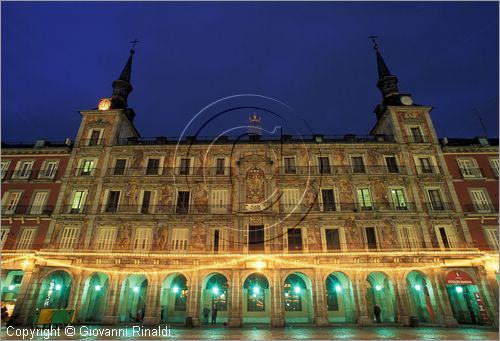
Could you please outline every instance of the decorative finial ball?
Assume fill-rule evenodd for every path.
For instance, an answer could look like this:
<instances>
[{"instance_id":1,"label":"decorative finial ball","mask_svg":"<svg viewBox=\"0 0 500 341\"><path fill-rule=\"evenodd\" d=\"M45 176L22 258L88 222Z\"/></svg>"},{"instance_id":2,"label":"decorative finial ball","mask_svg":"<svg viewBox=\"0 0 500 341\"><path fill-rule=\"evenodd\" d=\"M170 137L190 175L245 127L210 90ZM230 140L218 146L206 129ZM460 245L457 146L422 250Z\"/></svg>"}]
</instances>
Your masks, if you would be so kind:
<instances>
[{"instance_id":1,"label":"decorative finial ball","mask_svg":"<svg viewBox=\"0 0 500 341\"><path fill-rule=\"evenodd\" d=\"M130 52L131 55L135 54L135 50L133 49L131 49Z\"/></svg>"}]
</instances>

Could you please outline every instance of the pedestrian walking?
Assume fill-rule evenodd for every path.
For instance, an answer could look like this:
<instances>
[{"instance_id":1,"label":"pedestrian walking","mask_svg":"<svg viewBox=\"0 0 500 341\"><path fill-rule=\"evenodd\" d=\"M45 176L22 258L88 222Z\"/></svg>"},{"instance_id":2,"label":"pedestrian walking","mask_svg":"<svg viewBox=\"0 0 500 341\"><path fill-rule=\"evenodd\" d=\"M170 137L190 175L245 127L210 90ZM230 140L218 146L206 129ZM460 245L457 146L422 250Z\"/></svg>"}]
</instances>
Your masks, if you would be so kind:
<instances>
[{"instance_id":1,"label":"pedestrian walking","mask_svg":"<svg viewBox=\"0 0 500 341\"><path fill-rule=\"evenodd\" d=\"M377 323L381 323L381 319L380 316L381 312L381 308L377 305L375 305L374 308L374 313L376 320Z\"/></svg>"},{"instance_id":2,"label":"pedestrian walking","mask_svg":"<svg viewBox=\"0 0 500 341\"><path fill-rule=\"evenodd\" d=\"M214 325L216 324L217 314L217 308L215 304L214 304L212 308L212 313L211 311L212 315L211 314L212 318L211 324Z\"/></svg>"}]
</instances>

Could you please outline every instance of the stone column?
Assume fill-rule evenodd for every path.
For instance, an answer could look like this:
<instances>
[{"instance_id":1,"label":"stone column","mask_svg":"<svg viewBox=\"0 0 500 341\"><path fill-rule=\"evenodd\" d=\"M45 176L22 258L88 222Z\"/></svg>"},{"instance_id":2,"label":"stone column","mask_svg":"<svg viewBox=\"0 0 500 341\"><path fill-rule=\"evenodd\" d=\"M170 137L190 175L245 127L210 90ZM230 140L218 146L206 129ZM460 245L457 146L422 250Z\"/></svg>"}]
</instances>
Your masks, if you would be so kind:
<instances>
[{"instance_id":1,"label":"stone column","mask_svg":"<svg viewBox=\"0 0 500 341\"><path fill-rule=\"evenodd\" d=\"M111 275L109 279L110 286L109 284L108 304L103 320L103 324L116 324L118 321L119 308L121 296L121 285L123 278L122 276L117 274L118 275Z\"/></svg>"},{"instance_id":2,"label":"stone column","mask_svg":"<svg viewBox=\"0 0 500 341\"><path fill-rule=\"evenodd\" d=\"M397 277L395 279L394 292L395 290L396 312L396 322L407 326L409 325L410 312L409 305L410 304L406 288L406 282L404 278Z\"/></svg>"},{"instance_id":3,"label":"stone column","mask_svg":"<svg viewBox=\"0 0 500 341\"><path fill-rule=\"evenodd\" d=\"M499 319L499 315L498 311L499 311L498 301L496 301L489 285L486 271L482 265L477 270L477 272L480 283L478 283L478 287L480 291L483 301L486 305L489 322L493 327L498 329L499 323L498 324Z\"/></svg>"},{"instance_id":4,"label":"stone column","mask_svg":"<svg viewBox=\"0 0 500 341\"><path fill-rule=\"evenodd\" d=\"M80 273L74 276L78 278L78 280L74 280L77 284L74 289L69 293L71 294L70 299L68 303L68 309L73 309L75 312L75 322L77 322L81 319L79 318L83 292L85 288L85 282L86 278L85 274L80 272Z\"/></svg>"},{"instance_id":5,"label":"stone column","mask_svg":"<svg viewBox=\"0 0 500 341\"><path fill-rule=\"evenodd\" d=\"M200 325L200 294L201 296L200 288L201 282L200 284L199 279L198 272L194 272L191 278L191 282L189 284L189 290L186 305L187 303L187 317L191 317L194 326Z\"/></svg>"},{"instance_id":6,"label":"stone column","mask_svg":"<svg viewBox=\"0 0 500 341\"><path fill-rule=\"evenodd\" d=\"M322 279L322 274L320 270L316 269L315 272L313 284L313 288L310 289L313 290L312 294L314 302L314 321L315 325L320 326L326 326L330 323L328 322L327 309L325 299L326 295L325 284Z\"/></svg>"},{"instance_id":7,"label":"stone column","mask_svg":"<svg viewBox=\"0 0 500 341\"><path fill-rule=\"evenodd\" d=\"M18 314L15 321L15 325L30 325L34 322L33 320L37 302L40 291L42 279L41 272L40 273L41 268L36 265L31 273L31 278L29 281L23 277L23 281L21 287L21 292L26 281L27 288L25 290L24 298L19 307L17 303L13 314L15 317L17 313ZM28 270L25 276L30 272Z\"/></svg>"},{"instance_id":8,"label":"stone column","mask_svg":"<svg viewBox=\"0 0 500 341\"><path fill-rule=\"evenodd\" d=\"M144 325L155 325L159 324L158 303L159 303L158 290L159 285L158 281L158 275L152 275L151 278L151 283L148 283L146 298L146 304L143 322Z\"/></svg>"},{"instance_id":9,"label":"stone column","mask_svg":"<svg viewBox=\"0 0 500 341\"><path fill-rule=\"evenodd\" d=\"M240 276L241 275L239 270L233 270L232 274L232 278L230 288L230 293L228 311L228 325L231 327L242 327L242 308L241 304L242 296L242 286Z\"/></svg>"},{"instance_id":10,"label":"stone column","mask_svg":"<svg viewBox=\"0 0 500 341\"><path fill-rule=\"evenodd\" d=\"M370 325L374 323L368 314L366 295L366 290L367 290L365 281L364 281L362 273L356 270L355 277L355 287L354 291L355 301L357 301L357 306L358 310L357 314L358 318L358 325Z\"/></svg>"},{"instance_id":11,"label":"stone column","mask_svg":"<svg viewBox=\"0 0 500 341\"><path fill-rule=\"evenodd\" d=\"M17 299L12 316L16 317L15 320L15 325L20 325L24 324L23 319L27 318L27 315L21 316L21 312L23 312L23 308L27 307L27 306L31 307L36 299L33 295L34 290L33 286L36 287L37 285L36 281L38 269L31 267L26 269L23 275L22 283L17 296Z\"/></svg>"},{"instance_id":12,"label":"stone column","mask_svg":"<svg viewBox=\"0 0 500 341\"><path fill-rule=\"evenodd\" d=\"M270 283L271 303L271 326L276 327L283 327L285 324L285 318L283 290L281 283L280 273L280 269L274 269L272 283Z\"/></svg>"},{"instance_id":13,"label":"stone column","mask_svg":"<svg viewBox=\"0 0 500 341\"><path fill-rule=\"evenodd\" d=\"M451 327L458 327L458 323L453 314L451 309L451 305L447 294L445 285L442 274L438 271L439 272L434 272L432 277L433 289L436 297L436 301L440 306L442 310L443 314L443 318L442 323L444 326Z\"/></svg>"}]
</instances>

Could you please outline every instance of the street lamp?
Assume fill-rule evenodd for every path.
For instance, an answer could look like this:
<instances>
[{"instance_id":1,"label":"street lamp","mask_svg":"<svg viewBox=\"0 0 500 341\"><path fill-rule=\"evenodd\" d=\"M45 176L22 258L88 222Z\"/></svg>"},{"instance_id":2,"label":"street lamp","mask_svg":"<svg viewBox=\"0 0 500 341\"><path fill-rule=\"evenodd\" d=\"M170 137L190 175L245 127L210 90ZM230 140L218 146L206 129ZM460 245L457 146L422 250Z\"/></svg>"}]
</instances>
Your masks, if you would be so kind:
<instances>
[{"instance_id":1,"label":"street lamp","mask_svg":"<svg viewBox=\"0 0 500 341\"><path fill-rule=\"evenodd\" d=\"M60 284L56 284L55 286L55 290L59 290L57 291L61 290L62 286Z\"/></svg>"},{"instance_id":2,"label":"street lamp","mask_svg":"<svg viewBox=\"0 0 500 341\"><path fill-rule=\"evenodd\" d=\"M8 290L11 291L13 291L15 287L16 286L12 284L8 286Z\"/></svg>"},{"instance_id":3,"label":"street lamp","mask_svg":"<svg viewBox=\"0 0 500 341\"><path fill-rule=\"evenodd\" d=\"M294 288L294 292L298 294L300 293L301 289L299 286L295 286Z\"/></svg>"},{"instance_id":4,"label":"street lamp","mask_svg":"<svg viewBox=\"0 0 500 341\"><path fill-rule=\"evenodd\" d=\"M100 285L96 285L95 287L95 291L100 291L101 290L101 286Z\"/></svg>"},{"instance_id":5,"label":"street lamp","mask_svg":"<svg viewBox=\"0 0 500 341\"><path fill-rule=\"evenodd\" d=\"M342 289L340 285L336 285L335 287L335 291L337 292L341 292Z\"/></svg>"},{"instance_id":6,"label":"street lamp","mask_svg":"<svg viewBox=\"0 0 500 341\"><path fill-rule=\"evenodd\" d=\"M260 292L260 288L258 286L254 286L253 288L253 292L254 294L258 294Z\"/></svg>"},{"instance_id":7,"label":"street lamp","mask_svg":"<svg viewBox=\"0 0 500 341\"><path fill-rule=\"evenodd\" d=\"M421 289L421 285L417 284L416 283L414 287L416 291L420 291Z\"/></svg>"},{"instance_id":8,"label":"street lamp","mask_svg":"<svg viewBox=\"0 0 500 341\"><path fill-rule=\"evenodd\" d=\"M179 288L176 286L174 286L172 290L173 290L174 293L178 293L179 292Z\"/></svg>"},{"instance_id":9,"label":"street lamp","mask_svg":"<svg viewBox=\"0 0 500 341\"><path fill-rule=\"evenodd\" d=\"M462 293L463 292L463 288L461 286L457 286L456 289L457 293Z\"/></svg>"},{"instance_id":10,"label":"street lamp","mask_svg":"<svg viewBox=\"0 0 500 341\"><path fill-rule=\"evenodd\" d=\"M219 292L219 291L218 287L213 287L212 292L213 290L213 294L217 295Z\"/></svg>"},{"instance_id":11,"label":"street lamp","mask_svg":"<svg viewBox=\"0 0 500 341\"><path fill-rule=\"evenodd\" d=\"M381 291L382 290L382 286L378 284L375 286L375 288L377 291Z\"/></svg>"},{"instance_id":12,"label":"street lamp","mask_svg":"<svg viewBox=\"0 0 500 341\"><path fill-rule=\"evenodd\" d=\"M135 293L139 292L139 287L138 286L134 286L133 288L133 292Z\"/></svg>"}]
</instances>

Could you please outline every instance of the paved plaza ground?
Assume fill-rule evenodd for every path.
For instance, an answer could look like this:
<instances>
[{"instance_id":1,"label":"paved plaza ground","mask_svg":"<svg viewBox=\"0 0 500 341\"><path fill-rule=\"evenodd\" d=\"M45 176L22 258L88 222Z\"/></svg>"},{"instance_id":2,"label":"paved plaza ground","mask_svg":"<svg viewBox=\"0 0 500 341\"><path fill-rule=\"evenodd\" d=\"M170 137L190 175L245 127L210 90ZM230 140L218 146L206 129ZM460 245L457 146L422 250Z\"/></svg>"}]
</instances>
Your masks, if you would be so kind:
<instances>
[{"instance_id":1,"label":"paved plaza ground","mask_svg":"<svg viewBox=\"0 0 500 341\"><path fill-rule=\"evenodd\" d=\"M387 326L369 327L295 327L273 328L261 326L239 328L217 327L207 327L190 329L172 326L168 327L163 326L159 329L165 336L152 336L160 327L142 327L98 326L85 326L83 330L80 325L75 325L73 329L69 329L69 334L75 333L72 337L65 333L64 328L60 328L59 336L54 330L50 336L34 335L34 339L42 340L83 339L87 340L102 339L150 339L209 340L330 340L395 340L411 340L415 339L422 340L498 340L499 336L498 330L468 327L452 328L420 327L416 328ZM1 327L0 339L23 339L22 336L13 336L13 332L26 333L24 339L32 339L31 330L26 328L8 329ZM117 333L119 329L122 336L105 336L106 332L111 330Z\"/></svg>"}]
</instances>

